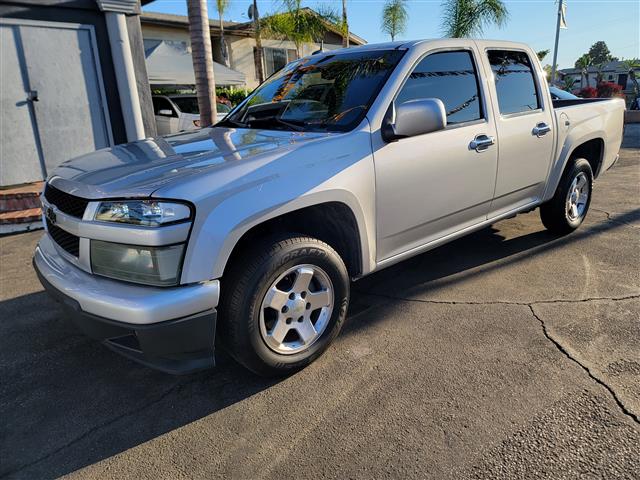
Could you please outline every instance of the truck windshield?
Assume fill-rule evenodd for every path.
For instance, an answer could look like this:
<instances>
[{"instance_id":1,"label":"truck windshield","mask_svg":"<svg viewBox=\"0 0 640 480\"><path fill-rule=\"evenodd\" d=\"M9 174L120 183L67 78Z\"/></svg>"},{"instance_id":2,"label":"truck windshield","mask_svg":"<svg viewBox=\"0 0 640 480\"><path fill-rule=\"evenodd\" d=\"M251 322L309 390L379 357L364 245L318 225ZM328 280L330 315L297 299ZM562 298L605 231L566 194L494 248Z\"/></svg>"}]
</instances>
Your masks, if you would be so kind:
<instances>
[{"instance_id":1,"label":"truck windshield","mask_svg":"<svg viewBox=\"0 0 640 480\"><path fill-rule=\"evenodd\" d=\"M258 88L241 104L239 108L218 125L245 128L258 128L309 131L349 131L359 124L386 80L405 52L397 50L370 51L329 54L307 57L287 65Z\"/></svg>"}]
</instances>

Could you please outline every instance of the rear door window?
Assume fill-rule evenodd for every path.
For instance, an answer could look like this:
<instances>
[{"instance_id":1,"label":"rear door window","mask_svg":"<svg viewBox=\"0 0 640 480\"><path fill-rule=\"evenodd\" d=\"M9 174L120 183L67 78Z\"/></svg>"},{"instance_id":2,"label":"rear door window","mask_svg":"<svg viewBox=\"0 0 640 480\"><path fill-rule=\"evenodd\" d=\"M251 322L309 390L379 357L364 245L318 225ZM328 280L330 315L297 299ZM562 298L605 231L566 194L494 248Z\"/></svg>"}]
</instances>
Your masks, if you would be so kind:
<instances>
[{"instance_id":1,"label":"rear door window","mask_svg":"<svg viewBox=\"0 0 640 480\"><path fill-rule=\"evenodd\" d=\"M534 77L532 65L526 52L502 50L489 50L487 54L493 72L500 113L504 115L520 113L540 109L541 105Z\"/></svg>"}]
</instances>

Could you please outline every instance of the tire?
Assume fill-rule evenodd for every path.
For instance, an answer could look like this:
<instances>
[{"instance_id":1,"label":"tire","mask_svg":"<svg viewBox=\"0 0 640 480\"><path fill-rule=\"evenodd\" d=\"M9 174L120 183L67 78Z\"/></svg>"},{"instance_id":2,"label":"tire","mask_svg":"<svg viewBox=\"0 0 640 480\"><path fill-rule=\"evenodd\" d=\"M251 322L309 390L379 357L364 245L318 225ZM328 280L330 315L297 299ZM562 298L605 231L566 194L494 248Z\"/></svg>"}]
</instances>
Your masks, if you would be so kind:
<instances>
[{"instance_id":1,"label":"tire","mask_svg":"<svg viewBox=\"0 0 640 480\"><path fill-rule=\"evenodd\" d=\"M593 174L590 164L586 159L580 158L574 160L565 170L553 198L540 207L540 216L543 224L550 232L560 235L568 234L578 228L586 217L590 205L593 188ZM578 188L582 182L582 189Z\"/></svg>"},{"instance_id":2,"label":"tire","mask_svg":"<svg viewBox=\"0 0 640 480\"><path fill-rule=\"evenodd\" d=\"M315 238L290 234L266 240L237 255L223 284L219 323L220 345L228 351L233 358L250 370L262 376L284 376L305 367L321 355L338 334L345 319L349 301L349 276L343 260L331 246Z\"/></svg>"}]
</instances>

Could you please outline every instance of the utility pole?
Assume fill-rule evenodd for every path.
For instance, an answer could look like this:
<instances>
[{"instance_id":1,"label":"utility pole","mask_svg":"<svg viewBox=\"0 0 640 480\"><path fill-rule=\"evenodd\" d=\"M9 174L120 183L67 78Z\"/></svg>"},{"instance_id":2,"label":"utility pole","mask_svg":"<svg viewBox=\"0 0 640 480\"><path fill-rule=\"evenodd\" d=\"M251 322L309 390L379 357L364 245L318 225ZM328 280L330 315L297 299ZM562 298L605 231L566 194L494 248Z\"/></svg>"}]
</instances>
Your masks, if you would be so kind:
<instances>
[{"instance_id":1,"label":"utility pole","mask_svg":"<svg viewBox=\"0 0 640 480\"><path fill-rule=\"evenodd\" d=\"M552 66L550 85L554 85L556 76L557 56L558 52L559 38L560 29L563 13L563 0L559 0L558 5L557 22L556 31L554 52Z\"/></svg>"}]
</instances>

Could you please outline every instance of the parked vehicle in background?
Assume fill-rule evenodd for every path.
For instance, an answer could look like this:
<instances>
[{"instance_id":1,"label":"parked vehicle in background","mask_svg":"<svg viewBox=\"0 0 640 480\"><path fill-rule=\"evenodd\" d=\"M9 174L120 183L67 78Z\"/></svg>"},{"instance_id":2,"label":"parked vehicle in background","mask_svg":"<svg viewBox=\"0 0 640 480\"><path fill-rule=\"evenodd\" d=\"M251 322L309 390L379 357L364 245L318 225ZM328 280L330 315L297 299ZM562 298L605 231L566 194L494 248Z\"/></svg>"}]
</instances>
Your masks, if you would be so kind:
<instances>
[{"instance_id":1,"label":"parked vehicle in background","mask_svg":"<svg viewBox=\"0 0 640 480\"><path fill-rule=\"evenodd\" d=\"M541 222L554 234L567 234L580 226L589 210L594 180L615 163L622 140L624 101L620 99L552 99L536 53L524 44L500 41L443 39L379 44L322 53L293 62L267 80L217 126L154 140L149 139L96 152L62 164L47 181L42 202L47 231L37 248L33 262L44 286L73 311L72 317L83 330L124 355L166 371L185 372L214 365L214 339L245 367L264 375L283 375L303 367L321 355L339 332L349 306L350 282L508 217L540 207Z\"/></svg>"},{"instance_id":2,"label":"parked vehicle in background","mask_svg":"<svg viewBox=\"0 0 640 480\"><path fill-rule=\"evenodd\" d=\"M552 100L566 100L577 99L580 98L571 93L554 86L549 86L549 90Z\"/></svg>"},{"instance_id":3,"label":"parked vehicle in background","mask_svg":"<svg viewBox=\"0 0 640 480\"><path fill-rule=\"evenodd\" d=\"M200 119L197 98L195 95L154 95L152 99L158 134L161 135L173 134L178 132L196 129L200 127ZM231 111L230 107L221 103L217 103L217 120L220 121Z\"/></svg>"}]
</instances>

